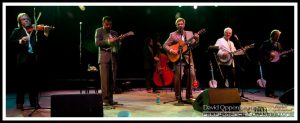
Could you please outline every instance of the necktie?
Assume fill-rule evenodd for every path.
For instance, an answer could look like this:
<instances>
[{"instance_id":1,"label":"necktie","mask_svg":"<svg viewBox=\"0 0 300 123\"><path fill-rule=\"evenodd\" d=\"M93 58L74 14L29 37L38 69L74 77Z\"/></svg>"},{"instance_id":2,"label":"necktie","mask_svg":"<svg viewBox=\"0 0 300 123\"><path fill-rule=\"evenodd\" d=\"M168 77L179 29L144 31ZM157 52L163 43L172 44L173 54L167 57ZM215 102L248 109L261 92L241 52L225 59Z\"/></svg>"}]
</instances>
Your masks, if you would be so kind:
<instances>
[{"instance_id":1,"label":"necktie","mask_svg":"<svg viewBox=\"0 0 300 123\"><path fill-rule=\"evenodd\" d=\"M28 42L28 51L29 53L33 53L32 45L31 44L30 39Z\"/></svg>"},{"instance_id":2,"label":"necktie","mask_svg":"<svg viewBox=\"0 0 300 123\"><path fill-rule=\"evenodd\" d=\"M25 31L28 37L28 51L29 53L33 53L33 49L31 43L31 39L30 38L31 34L29 34L25 28L23 28ZM32 32L31 31L31 33L32 33Z\"/></svg>"}]
</instances>

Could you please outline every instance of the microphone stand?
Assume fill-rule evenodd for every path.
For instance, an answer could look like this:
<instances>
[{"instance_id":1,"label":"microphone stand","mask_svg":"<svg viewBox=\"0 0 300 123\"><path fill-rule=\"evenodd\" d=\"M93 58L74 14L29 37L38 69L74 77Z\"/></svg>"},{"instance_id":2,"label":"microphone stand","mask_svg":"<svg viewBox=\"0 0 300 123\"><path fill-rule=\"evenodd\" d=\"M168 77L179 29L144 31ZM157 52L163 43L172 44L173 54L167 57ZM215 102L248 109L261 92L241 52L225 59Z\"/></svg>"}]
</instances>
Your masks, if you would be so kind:
<instances>
[{"instance_id":1,"label":"microphone stand","mask_svg":"<svg viewBox=\"0 0 300 123\"><path fill-rule=\"evenodd\" d=\"M31 117L35 111L37 111L39 109L52 109L50 108L44 108L40 107L39 103L39 99L40 91L38 91L36 97L35 102L36 100L35 104L36 104L34 108L22 109L22 111L27 110L35 109L27 116ZM35 40L36 44L38 41L37 34L38 34L37 27L37 23L39 18L38 16L38 20L35 16L35 7L34 10L34 20L35 26L34 24L35 34ZM34 54L39 55L37 53ZM37 64L39 64L38 62Z\"/></svg>"},{"instance_id":2,"label":"microphone stand","mask_svg":"<svg viewBox=\"0 0 300 123\"><path fill-rule=\"evenodd\" d=\"M81 51L82 47L82 36L81 31L82 33L81 29L82 31L82 22L78 23L80 24L80 36L79 34L80 38L79 51L80 52L79 57L79 62L81 66L82 63L82 49Z\"/></svg>"},{"instance_id":3,"label":"microphone stand","mask_svg":"<svg viewBox=\"0 0 300 123\"><path fill-rule=\"evenodd\" d=\"M79 22L80 33L79 31L80 35L79 33L80 38L79 47L79 75L80 73L79 77L81 78L79 78L81 82L83 79L83 69L84 71L82 64L82 22ZM80 94L82 94L82 89L80 89ZM86 89L85 91L87 94L88 89Z\"/></svg>"},{"instance_id":4,"label":"microphone stand","mask_svg":"<svg viewBox=\"0 0 300 123\"><path fill-rule=\"evenodd\" d=\"M183 106L185 104L191 104L193 103L186 101L188 100L183 101L182 98L182 91L183 93L182 86L182 77L181 79L182 73L181 74L182 70L182 60L184 60L186 59L183 59L183 55L182 51L183 47L182 46L178 47L180 48L180 64L179 62L180 66L180 78L179 76L180 80L180 93L179 97L180 96L177 103L173 104L176 106ZM188 70L189 71L188 74L187 79L187 83L190 83L190 86L189 84L185 85L188 86L185 88L188 88L189 85L190 87L192 83L191 80L190 71L191 53L191 48L190 43L186 43L188 49L188 56L189 54L188 59L189 57ZM186 42L186 33L184 33L185 41ZM193 91L188 89L186 89L190 91ZM186 93L188 93L187 91Z\"/></svg>"},{"instance_id":5,"label":"microphone stand","mask_svg":"<svg viewBox=\"0 0 300 123\"><path fill-rule=\"evenodd\" d=\"M236 36L238 35L234 35L235 39L236 37L236 41L237 41L239 46L240 46L241 49L242 47L241 43L238 37ZM247 59L247 60L251 62L251 60L247 53L243 50Z\"/></svg>"},{"instance_id":6,"label":"microphone stand","mask_svg":"<svg viewBox=\"0 0 300 123\"><path fill-rule=\"evenodd\" d=\"M215 62L216 62L221 76L224 81L225 79L225 78L221 69L220 64L217 60L217 56L215 52L213 52Z\"/></svg>"},{"instance_id":7,"label":"microphone stand","mask_svg":"<svg viewBox=\"0 0 300 123\"><path fill-rule=\"evenodd\" d=\"M183 60L182 52L182 48L184 47L180 46L179 45L180 58L180 62L179 60L180 64L179 62L180 66L180 70L179 79L180 89L180 93L179 97L178 102L173 105L178 106L183 106L184 104L182 98L182 84L181 86L182 82L181 74L182 76L181 70L182 72L181 68L182 70L182 58Z\"/></svg>"},{"instance_id":8,"label":"microphone stand","mask_svg":"<svg viewBox=\"0 0 300 123\"><path fill-rule=\"evenodd\" d=\"M183 106L184 104L182 100L181 91L182 93L181 81L182 83L181 76L182 73L181 72L182 66L181 68L182 63L181 65L181 60L183 59L182 54L182 46L179 46L180 59L179 60L180 64L179 62L180 68L179 80L180 88L180 94L177 101L177 97L176 96L176 100L175 100L164 102L162 103L165 104L171 102L172 102L179 101L173 105L178 106ZM174 64L176 68L177 71L177 66L174 62Z\"/></svg>"},{"instance_id":9,"label":"microphone stand","mask_svg":"<svg viewBox=\"0 0 300 123\"><path fill-rule=\"evenodd\" d=\"M252 101L256 101L258 100L253 100L249 98L244 96L244 90L241 85L241 83L239 80L239 87L241 90L241 95L240 95L242 103L243 102L248 102L248 100ZM242 46L240 41L237 36L238 35L234 35L234 36L236 39L236 40L241 48L242 48ZM244 50L244 53L246 57L248 60L248 61L252 61L251 60L246 52ZM238 65L239 68L244 72L245 71L237 62L236 65ZM235 68L233 68L234 75L235 77ZM232 59L233 57L233 62L235 62L234 59L234 55L231 56L233 56Z\"/></svg>"}]
</instances>

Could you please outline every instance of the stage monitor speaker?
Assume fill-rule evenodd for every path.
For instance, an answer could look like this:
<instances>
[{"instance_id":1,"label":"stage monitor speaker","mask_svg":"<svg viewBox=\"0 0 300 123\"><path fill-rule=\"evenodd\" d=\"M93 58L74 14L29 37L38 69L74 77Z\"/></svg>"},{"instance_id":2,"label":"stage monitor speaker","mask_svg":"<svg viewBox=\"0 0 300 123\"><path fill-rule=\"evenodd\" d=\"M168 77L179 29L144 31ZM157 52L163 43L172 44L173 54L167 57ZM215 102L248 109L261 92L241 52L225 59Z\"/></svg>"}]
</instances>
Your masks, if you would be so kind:
<instances>
[{"instance_id":1,"label":"stage monitor speaker","mask_svg":"<svg viewBox=\"0 0 300 123\"><path fill-rule=\"evenodd\" d=\"M205 90L198 96L193 104L193 105L194 110L201 111L199 112L208 111L239 111L240 109L241 102L238 89L236 88L217 88L215 89L207 89Z\"/></svg>"},{"instance_id":2,"label":"stage monitor speaker","mask_svg":"<svg viewBox=\"0 0 300 123\"><path fill-rule=\"evenodd\" d=\"M103 117L103 103L101 94L69 94L67 95L52 95L51 98L51 117Z\"/></svg>"},{"instance_id":3,"label":"stage monitor speaker","mask_svg":"<svg viewBox=\"0 0 300 123\"><path fill-rule=\"evenodd\" d=\"M280 102L282 103L294 105L294 88L287 90L284 94L279 97Z\"/></svg>"}]
</instances>

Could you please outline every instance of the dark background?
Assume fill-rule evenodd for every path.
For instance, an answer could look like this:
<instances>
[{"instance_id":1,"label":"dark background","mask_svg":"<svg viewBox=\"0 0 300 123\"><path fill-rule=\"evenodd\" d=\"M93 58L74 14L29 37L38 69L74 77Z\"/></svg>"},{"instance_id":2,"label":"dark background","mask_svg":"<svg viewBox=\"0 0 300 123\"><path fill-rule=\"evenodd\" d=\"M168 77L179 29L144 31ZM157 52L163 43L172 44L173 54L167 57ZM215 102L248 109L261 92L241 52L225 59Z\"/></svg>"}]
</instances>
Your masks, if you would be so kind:
<instances>
[{"instance_id":1,"label":"dark background","mask_svg":"<svg viewBox=\"0 0 300 123\"><path fill-rule=\"evenodd\" d=\"M135 36L129 37L124 40L121 49L118 69L118 78L144 78L143 63L143 40L148 36L154 37L158 35L163 43L172 31L176 31L175 22L175 17L176 13L180 13L182 17L186 19L186 30L198 31L202 28L206 28L207 32L201 36L199 46L193 50L194 59L197 77L200 83L200 87L208 87L208 82L211 78L209 65L210 53L205 51L209 45L214 45L217 39L223 36L223 29L230 26L233 30L233 34L237 34L243 46L253 43L258 45L269 38L270 32L274 29L279 29L282 33L280 41L286 50L294 47L294 6L220 6L216 7L212 6L199 6L196 10L191 6L182 6L184 7L173 6L85 6L86 10L82 12L78 6L6 6L6 37L8 38L13 29L17 27L17 15L21 12L27 13L33 19L34 8L36 8L36 16L40 11L42 15L38 23L55 26L55 30L51 31L48 41L43 43L40 53L40 60L42 67L40 72L43 76L43 80L40 85L49 89L54 88L59 86L63 88L72 86L75 82L68 80L80 78L82 66L86 67L89 64L97 66L97 54L98 50L94 42L95 29L101 27L101 21L102 17L107 15L112 17L113 21L113 29L122 34L132 30L135 32ZM246 88L257 88L256 81L260 77L257 62L257 56L256 47L247 51L251 62L244 57L237 57L238 64L246 71L241 72L240 68L237 69L239 76L238 81ZM288 57L281 60L281 67L277 70L283 74L274 75L274 79L278 80L278 88L286 90L294 86L294 61L293 54L289 54ZM7 41L6 54L7 87L8 91L13 90L13 86L19 82L14 81L15 61L15 56L14 47ZM82 65L80 65L79 45L80 43L80 26L79 22L82 22L82 58ZM139 87L143 87L144 81L133 83L133 86ZM238 49L240 48L237 41L232 36L232 39ZM215 69L216 79L220 77Z\"/></svg>"}]
</instances>

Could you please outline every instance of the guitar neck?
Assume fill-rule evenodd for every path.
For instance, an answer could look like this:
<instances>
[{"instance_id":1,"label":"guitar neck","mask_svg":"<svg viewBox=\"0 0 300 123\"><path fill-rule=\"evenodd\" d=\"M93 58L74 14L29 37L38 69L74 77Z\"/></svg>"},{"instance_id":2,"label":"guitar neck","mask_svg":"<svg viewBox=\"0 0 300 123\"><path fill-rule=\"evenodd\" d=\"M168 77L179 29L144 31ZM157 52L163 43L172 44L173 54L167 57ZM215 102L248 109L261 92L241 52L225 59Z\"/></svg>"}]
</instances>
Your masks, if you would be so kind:
<instances>
[{"instance_id":1,"label":"guitar neck","mask_svg":"<svg viewBox=\"0 0 300 123\"><path fill-rule=\"evenodd\" d=\"M285 51L280 53L280 55L283 55L289 53L293 51L293 49L289 49L291 50Z\"/></svg>"},{"instance_id":2,"label":"guitar neck","mask_svg":"<svg viewBox=\"0 0 300 123\"><path fill-rule=\"evenodd\" d=\"M121 36L119 36L115 39L118 40L122 39L121 38ZM124 36L124 38L126 37L128 36Z\"/></svg>"},{"instance_id":3,"label":"guitar neck","mask_svg":"<svg viewBox=\"0 0 300 123\"><path fill-rule=\"evenodd\" d=\"M243 50L242 48L231 53L236 53L242 50L246 51L247 50L254 47L254 42L253 44L245 46Z\"/></svg>"},{"instance_id":4,"label":"guitar neck","mask_svg":"<svg viewBox=\"0 0 300 123\"><path fill-rule=\"evenodd\" d=\"M124 34L117 37L116 39L119 40L121 39L121 36L123 36L123 38L133 35L134 35L134 32L130 31L131 32L128 32Z\"/></svg>"},{"instance_id":5,"label":"guitar neck","mask_svg":"<svg viewBox=\"0 0 300 123\"><path fill-rule=\"evenodd\" d=\"M186 41L182 46L184 46L191 43L192 41L195 37L196 36L193 36L188 39ZM199 35L205 32L207 30L204 29L202 29L196 33Z\"/></svg>"}]
</instances>

